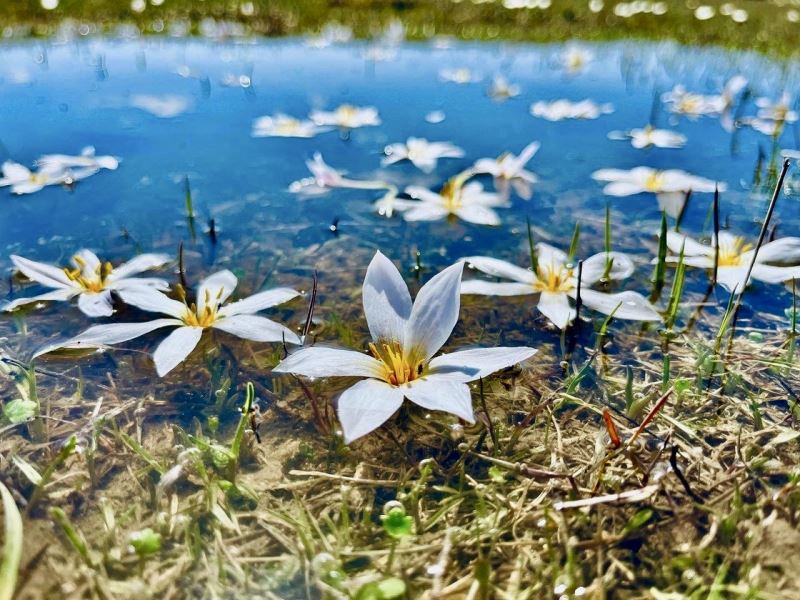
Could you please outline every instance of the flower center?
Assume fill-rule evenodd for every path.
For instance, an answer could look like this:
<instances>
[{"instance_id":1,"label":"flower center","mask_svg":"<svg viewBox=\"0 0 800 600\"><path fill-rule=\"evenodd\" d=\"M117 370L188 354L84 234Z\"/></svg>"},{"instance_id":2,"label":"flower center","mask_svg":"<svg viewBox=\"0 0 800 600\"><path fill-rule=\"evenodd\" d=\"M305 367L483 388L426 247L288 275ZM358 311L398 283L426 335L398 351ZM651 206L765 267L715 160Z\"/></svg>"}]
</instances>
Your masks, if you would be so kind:
<instances>
[{"instance_id":1,"label":"flower center","mask_svg":"<svg viewBox=\"0 0 800 600\"><path fill-rule=\"evenodd\" d=\"M110 262L99 264L95 267L94 271L87 270L85 261L79 256L74 256L73 261L79 266L74 269L64 268L63 270L67 278L81 286L86 291L92 293L98 293L104 290L106 285L106 280L113 270L113 268Z\"/></svg>"},{"instance_id":2,"label":"flower center","mask_svg":"<svg viewBox=\"0 0 800 600\"><path fill-rule=\"evenodd\" d=\"M442 188L440 194L444 200L444 208L450 212L453 212L459 208L461 208L463 204L462 199L462 190L461 185L456 182L448 181Z\"/></svg>"},{"instance_id":3,"label":"flower center","mask_svg":"<svg viewBox=\"0 0 800 600\"><path fill-rule=\"evenodd\" d=\"M659 192L663 187L663 181L664 179L662 174L658 172L653 172L645 178L644 186L647 191L654 192Z\"/></svg>"},{"instance_id":4,"label":"flower center","mask_svg":"<svg viewBox=\"0 0 800 600\"><path fill-rule=\"evenodd\" d=\"M190 304L186 304L186 300L185 291L179 285L177 290L179 295L186 306L186 310L181 318L185 325L192 327L208 328L218 320L218 311L221 297L224 289L220 288L216 296L213 301L209 290L205 290L204 304L202 310L194 303Z\"/></svg>"},{"instance_id":5,"label":"flower center","mask_svg":"<svg viewBox=\"0 0 800 600\"><path fill-rule=\"evenodd\" d=\"M47 184L48 180L48 176L43 173L31 173L29 177L30 182L39 185L43 185Z\"/></svg>"},{"instance_id":6,"label":"flower center","mask_svg":"<svg viewBox=\"0 0 800 600\"><path fill-rule=\"evenodd\" d=\"M406 356L400 343L396 341L392 343L382 343L380 350L374 342L369 344L370 353L380 362L383 369L382 378L388 383L394 386L400 386L415 380L423 375L425 367L425 362L412 356Z\"/></svg>"},{"instance_id":7,"label":"flower center","mask_svg":"<svg viewBox=\"0 0 800 600\"><path fill-rule=\"evenodd\" d=\"M745 242L743 238L736 236L733 241L726 243L719 244L718 265L726 267L739 266L743 263L742 254L752 249L753 245Z\"/></svg>"},{"instance_id":8,"label":"flower center","mask_svg":"<svg viewBox=\"0 0 800 600\"><path fill-rule=\"evenodd\" d=\"M337 110L337 115L339 120L342 125L347 126L353 123L354 120L357 113L356 109L351 105L341 105Z\"/></svg>"},{"instance_id":9,"label":"flower center","mask_svg":"<svg viewBox=\"0 0 800 600\"><path fill-rule=\"evenodd\" d=\"M536 279L533 284L534 289L539 292L567 293L575 288L575 284L573 274L573 269L563 264L554 262L549 264L539 264L536 273Z\"/></svg>"},{"instance_id":10,"label":"flower center","mask_svg":"<svg viewBox=\"0 0 800 600\"><path fill-rule=\"evenodd\" d=\"M292 118L288 118L277 122L276 129L278 133L286 135L296 133L300 128L300 122L296 119Z\"/></svg>"},{"instance_id":11,"label":"flower center","mask_svg":"<svg viewBox=\"0 0 800 600\"><path fill-rule=\"evenodd\" d=\"M700 101L698 97L693 95L686 95L679 101L677 107L680 112L689 113L694 113L699 111L700 105Z\"/></svg>"}]
</instances>

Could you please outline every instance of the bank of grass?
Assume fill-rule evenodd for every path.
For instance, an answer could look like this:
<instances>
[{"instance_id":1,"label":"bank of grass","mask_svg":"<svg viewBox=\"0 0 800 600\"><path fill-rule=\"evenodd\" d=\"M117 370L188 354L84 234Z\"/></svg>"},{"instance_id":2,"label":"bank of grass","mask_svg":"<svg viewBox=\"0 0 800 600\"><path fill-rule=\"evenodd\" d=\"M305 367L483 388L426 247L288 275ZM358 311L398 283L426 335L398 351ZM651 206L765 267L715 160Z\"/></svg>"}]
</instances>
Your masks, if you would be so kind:
<instances>
[{"instance_id":1,"label":"bank of grass","mask_svg":"<svg viewBox=\"0 0 800 600\"><path fill-rule=\"evenodd\" d=\"M790 11L800 11L800 6L794 1L740 0L734 3L711 0L701 2L665 1L667 12L661 15L641 13L625 18L615 15L614 7L620 2L606 1L598 13L590 10L588 0L559 0L546 9L505 9L500 2L474 3L468 0L307 0L300 2L281 0L167 0L158 6L148 3L143 11L137 12L127 0L61 0L55 10L44 10L38 0L14 0L0 3L0 25L19 35L49 36L64 19L93 24L101 30L113 31L120 23L136 25L144 34L169 33L171 24L179 22L181 32L201 33L204 18L239 24L239 33L274 36L318 33L327 23L337 22L352 28L357 37L372 37L396 19L405 24L410 39L426 39L436 35L450 35L469 40L503 40L549 42L571 39L606 40L625 38L669 39L688 44L710 44L787 56L796 55L800 24L789 20ZM739 23L719 11L724 4L746 11L748 20ZM716 17L701 22L694 17L694 9L701 4L716 8Z\"/></svg>"},{"instance_id":2,"label":"bank of grass","mask_svg":"<svg viewBox=\"0 0 800 600\"><path fill-rule=\"evenodd\" d=\"M24 516L25 543L17 597L148 598L538 598L542 597L789 598L800 588L795 562L800 540L799 369L795 358L796 336L775 326L756 329L743 319L729 348L714 354L714 337L723 309L709 309L689 332L683 327L695 308L695 297L683 297L674 333L615 323L601 336L602 318L582 326L569 357L555 332L530 363L474 385L475 427L410 406L373 434L346 448L337 434L331 401L347 382L323 380L301 387L293 377L268 375L283 350L237 342L234 348L209 344L167 380L157 381L145 355L116 352L92 361L109 370L107 378L82 378L80 364L40 363L35 385L7 358L5 364L23 388L6 381L3 394L28 396L39 404L39 416L30 423L4 427L0 441L0 478L13 493ZM328 342L360 343L368 338L359 307L359 274L369 252L332 244L323 255L299 259L294 272L316 268L323 277L312 335ZM524 299L498 308L489 298L466 302L451 345L519 343L528 327L542 328ZM244 417L239 410L248 403L248 382L253 382L257 409ZM305 307L299 302L290 321L303 322ZM513 332L498 328L497 323L517 322ZM663 360L666 336L670 361Z\"/></svg>"}]
</instances>

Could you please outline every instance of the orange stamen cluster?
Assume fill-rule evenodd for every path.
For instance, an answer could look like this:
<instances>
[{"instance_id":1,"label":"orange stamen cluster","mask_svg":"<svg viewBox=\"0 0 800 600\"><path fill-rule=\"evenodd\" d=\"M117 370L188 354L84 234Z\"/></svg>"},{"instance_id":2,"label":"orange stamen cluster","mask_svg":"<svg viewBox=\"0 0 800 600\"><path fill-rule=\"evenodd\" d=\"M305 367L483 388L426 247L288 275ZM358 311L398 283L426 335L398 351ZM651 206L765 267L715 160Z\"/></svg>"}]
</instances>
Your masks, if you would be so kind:
<instances>
[{"instance_id":1,"label":"orange stamen cluster","mask_svg":"<svg viewBox=\"0 0 800 600\"><path fill-rule=\"evenodd\" d=\"M205 289L205 294L203 310L200 312L196 303L187 304L186 295L185 291L181 285L176 286L177 292L181 300L186 306L186 311L182 320L187 326L205 328L210 327L218 318L218 310L220 301L223 291L221 287L212 303L209 291Z\"/></svg>"},{"instance_id":2,"label":"orange stamen cluster","mask_svg":"<svg viewBox=\"0 0 800 600\"><path fill-rule=\"evenodd\" d=\"M383 376L384 380L392 385L397 386L403 385L417 379L423 375L425 365L424 361L405 355L402 347L398 341L392 344L386 343L381 344L381 351L375 343L369 343L369 349L374 358L381 362L384 371Z\"/></svg>"},{"instance_id":3,"label":"orange stamen cluster","mask_svg":"<svg viewBox=\"0 0 800 600\"><path fill-rule=\"evenodd\" d=\"M106 285L106 280L113 270L111 263L107 262L97 265L93 273L86 273L86 262L78 256L74 256L73 260L78 266L74 269L64 268L63 270L68 279L80 285L84 290L94 293L98 293L104 290Z\"/></svg>"}]
</instances>

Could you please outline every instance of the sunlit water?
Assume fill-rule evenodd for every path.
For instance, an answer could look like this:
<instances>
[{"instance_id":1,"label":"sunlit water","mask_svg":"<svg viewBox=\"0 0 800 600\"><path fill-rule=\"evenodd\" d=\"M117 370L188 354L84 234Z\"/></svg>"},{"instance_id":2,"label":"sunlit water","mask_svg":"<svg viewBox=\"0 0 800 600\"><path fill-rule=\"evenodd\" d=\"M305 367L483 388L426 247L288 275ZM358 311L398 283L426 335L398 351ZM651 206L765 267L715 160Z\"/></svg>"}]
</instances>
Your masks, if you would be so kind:
<instances>
[{"instance_id":1,"label":"sunlit water","mask_svg":"<svg viewBox=\"0 0 800 600\"><path fill-rule=\"evenodd\" d=\"M266 281L309 289L312 269L318 266L322 299L348 301L347 314L360 302L357 287L374 247L411 269L413 251L420 251L426 277L463 255L487 255L527 264L526 219L530 219L536 238L567 249L576 220L582 223L581 256L601 251L604 209L611 205L615 249L633 253L639 265L636 276L623 287L647 293L660 214L652 194L610 199L590 176L599 167L681 169L729 185L722 199L722 222L734 231L756 238L768 195L751 189L760 146L768 160L774 149L772 139L745 128L732 137L715 118L688 119L671 115L660 102L655 102L655 124L687 135L686 148L637 150L628 142L607 139L608 132L645 126L653 110L655 96L679 83L694 91L715 95L732 75L741 74L751 82L754 97L796 90L796 70L758 56L659 44L629 43L588 46L595 59L579 72L567 73L560 61L563 45L455 44L445 49L429 44L405 44L390 50L388 60L370 61L364 44L310 48L301 39L232 44L156 39L131 41L96 40L58 45L30 42L0 48L0 157L29 165L42 153L77 153L87 144L123 160L117 171L102 171L69 190L54 185L32 195L16 196L2 188L3 217L0 221L0 267L10 275L9 253L62 265L77 250L86 246L117 263L142 250L175 253L184 242L190 283L222 267L242 274L242 293L254 292ZM413 183L435 189L480 158L518 151L535 139L542 147L527 167L540 178L530 202L512 195L512 208L498 210L504 224L493 228L457 222L409 223L376 215L371 205L382 193L363 190L333 190L319 197L301 198L287 190L291 182L309 175L304 162L319 150L329 164L356 179L384 179L401 188ZM333 109L344 103L377 106L384 124L343 133L333 130L310 139L254 138L250 135L253 119L280 111L303 119L313 108ZM76 308L59 303L27 313L27 339L10 316L0 321L0 334L9 336L9 345L24 356L46 341L77 333L91 323ZM435 172L427 176L407 162L381 168L383 147L411 136L451 142L466 150L464 159L441 159ZM593 120L545 121L528 113L531 102L563 98L612 103L616 111ZM745 304L775 318L775 328L792 300L782 285L755 285ZM141 94L182 98L187 110L174 117L160 118L131 105L133 97ZM711 194L699 194L691 201L681 228L696 237L710 232ZM780 199L775 217L780 236L800 234L796 195ZM540 321L498 323L499 329L518 331L531 341L559 339ZM521 94L502 103L487 96L487 87L497 73L520 86ZM464 85L440 81L440 69L468 67L480 81ZM184 179L189 176L197 215L194 238L185 218ZM704 272L689 273L689 289L702 294L707 282ZM788 126L777 147L796 148L796 131ZM205 232L209 218L216 221L218 244L212 244ZM446 115L441 123L429 123L424 116L437 109ZM358 265L328 258L339 256L359 257ZM292 325L302 322L304 309L299 303ZM725 305L728 295L721 290L713 300ZM320 315L340 308L322 303ZM5 276L0 293L9 294L9 278ZM756 112L751 99L740 114ZM496 305L529 301L500 298ZM135 340L127 348L148 347ZM330 229L338 219L338 238ZM490 177L478 178L491 189Z\"/></svg>"}]
</instances>

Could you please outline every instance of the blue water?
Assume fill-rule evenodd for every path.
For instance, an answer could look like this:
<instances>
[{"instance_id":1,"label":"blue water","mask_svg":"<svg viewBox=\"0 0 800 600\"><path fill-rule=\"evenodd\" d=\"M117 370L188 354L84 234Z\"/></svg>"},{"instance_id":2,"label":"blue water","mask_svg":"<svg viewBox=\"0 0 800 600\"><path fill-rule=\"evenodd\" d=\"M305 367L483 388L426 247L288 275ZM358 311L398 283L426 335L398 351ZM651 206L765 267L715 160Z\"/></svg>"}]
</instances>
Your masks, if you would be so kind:
<instances>
[{"instance_id":1,"label":"blue water","mask_svg":"<svg viewBox=\"0 0 800 600\"><path fill-rule=\"evenodd\" d=\"M750 189L760 146L768 157L774 148L770 138L745 128L736 134L735 144L716 118L673 118L659 103L655 123L688 136L686 148L637 150L627 142L609 140L606 134L647 124L655 95L681 83L692 91L715 94L732 74L745 75L757 95L777 97L784 88L797 93L797 67L755 55L663 44L625 43L586 46L595 58L580 74L568 75L558 62L563 45L456 44L446 50L413 43L400 46L393 61L375 62L365 59L362 43L312 50L301 40L228 43L144 38L136 41L90 40L57 45L33 41L0 47L0 161L10 158L29 166L41 153L78 153L86 144L123 159L118 171L104 171L78 184L72 192L54 185L32 195L16 196L0 188L0 269L9 273L11 252L45 262L62 262L83 246L119 262L139 250L175 252L183 240L194 280L221 267L246 269L254 265L279 265L272 278L282 282L281 268L306 276L328 248L370 250L375 247L410 266L412 250L418 249L432 272L463 255L485 254L525 264L525 221L529 217L538 238L566 248L576 219L585 229L580 252L585 256L602 250L602 218L607 202L613 210L615 249L633 252L642 266L631 288L644 291L660 216L654 196L607 198L589 174L602 167L676 168L729 184L722 200L722 220L735 231L755 237L766 206L765 194ZM291 182L309 175L303 161L319 150L329 164L357 179L385 179L398 185L419 184L435 188L479 158L519 151L535 139L543 145L528 167L541 178L531 202L513 196L513 208L498 210L504 224L498 228L443 222L406 224L400 217L388 220L373 213L371 205L380 192L336 189L321 197L302 199L286 190ZM253 119L277 111L304 118L313 108L332 109L343 103L377 106L384 125L354 130L348 137L332 131L310 139L251 138ZM464 159L441 159L437 171L427 176L407 162L380 168L383 147L410 136L453 142L467 151ZM531 102L563 98L613 103L616 112L593 120L550 122L529 115ZM130 105L132 95L180 95L191 104L186 112L174 118L158 118ZM754 308L781 315L790 302L782 286L757 285L747 299ZM682 230L692 234L707 233L711 194L696 195L685 216ZM780 200L775 218L781 236L800 234L797 197L789 195ZM53 318L71 317L52 326L63 335L81 331L89 322L76 310L60 305L45 309ZM500 103L485 92L496 73L521 86L521 96ZM441 82L440 68L470 67L483 81L466 85ZM184 179L188 175L198 216L194 242L185 219ZM209 218L215 218L220 240L214 247L203 233ZM227 75L252 77L250 87L222 85ZM797 148L796 130L788 126L778 146ZM691 271L690 289L705 289L705 274ZM434 125L423 119L432 110L443 110L447 119ZM0 321L0 333L12 335L11 319ZM328 225L338 218L339 237L334 240ZM348 284L356 285L364 271L352 273ZM181 77L176 70L188 67L194 77ZM253 276L247 284L252 292L261 279ZM320 287L340 285L322 276ZM743 114L755 112L751 100ZM10 290L6 277L0 295Z\"/></svg>"}]
</instances>

